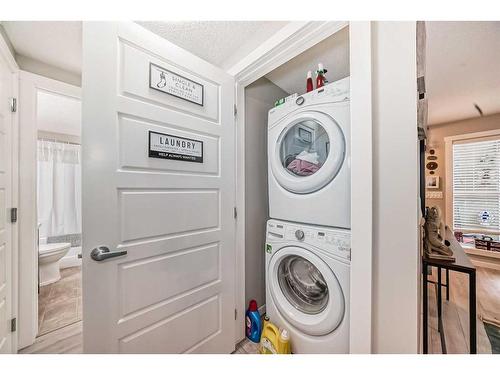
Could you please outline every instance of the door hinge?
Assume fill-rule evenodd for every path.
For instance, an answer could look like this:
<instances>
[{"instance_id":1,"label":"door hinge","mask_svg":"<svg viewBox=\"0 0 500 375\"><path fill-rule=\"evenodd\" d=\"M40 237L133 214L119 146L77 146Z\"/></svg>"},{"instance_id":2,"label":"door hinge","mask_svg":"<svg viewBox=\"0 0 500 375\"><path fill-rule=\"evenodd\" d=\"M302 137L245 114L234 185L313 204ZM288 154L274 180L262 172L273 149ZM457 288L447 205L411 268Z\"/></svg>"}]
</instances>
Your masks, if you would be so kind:
<instances>
[{"instance_id":1,"label":"door hinge","mask_svg":"<svg viewBox=\"0 0 500 375\"><path fill-rule=\"evenodd\" d=\"M233 211L234 217L234 219L237 219L237 208L235 205L234 209L234 213Z\"/></svg>"},{"instance_id":2,"label":"door hinge","mask_svg":"<svg viewBox=\"0 0 500 375\"><path fill-rule=\"evenodd\" d=\"M234 318L236 321L237 317L237 309L235 309L234 312Z\"/></svg>"},{"instance_id":3,"label":"door hinge","mask_svg":"<svg viewBox=\"0 0 500 375\"><path fill-rule=\"evenodd\" d=\"M423 76L417 78L417 88L419 99L420 100L425 98L426 89L425 84L425 77Z\"/></svg>"},{"instance_id":4,"label":"door hinge","mask_svg":"<svg viewBox=\"0 0 500 375\"><path fill-rule=\"evenodd\" d=\"M11 112L15 113L16 111L17 113L17 98L11 98L11 104L10 102Z\"/></svg>"},{"instance_id":5,"label":"door hinge","mask_svg":"<svg viewBox=\"0 0 500 375\"><path fill-rule=\"evenodd\" d=\"M11 332L16 332L17 328L17 320L18 319L14 318L12 319L11 320L11 325L10 323Z\"/></svg>"},{"instance_id":6,"label":"door hinge","mask_svg":"<svg viewBox=\"0 0 500 375\"><path fill-rule=\"evenodd\" d=\"M234 116L237 116L237 107L235 103L234 106Z\"/></svg>"},{"instance_id":7,"label":"door hinge","mask_svg":"<svg viewBox=\"0 0 500 375\"><path fill-rule=\"evenodd\" d=\"M10 217L11 223L16 223L17 221L17 216L18 218L17 212L17 208L11 208L11 214L10 212L11 219Z\"/></svg>"}]
</instances>

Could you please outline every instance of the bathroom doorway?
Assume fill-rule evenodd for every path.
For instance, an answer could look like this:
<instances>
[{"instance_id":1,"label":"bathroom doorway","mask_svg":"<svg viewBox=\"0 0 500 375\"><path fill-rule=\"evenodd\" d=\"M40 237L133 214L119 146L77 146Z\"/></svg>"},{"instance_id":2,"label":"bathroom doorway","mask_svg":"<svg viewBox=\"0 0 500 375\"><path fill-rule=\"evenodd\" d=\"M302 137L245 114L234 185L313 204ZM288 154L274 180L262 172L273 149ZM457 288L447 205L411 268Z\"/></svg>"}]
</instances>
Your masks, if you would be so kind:
<instances>
[{"instance_id":1,"label":"bathroom doorway","mask_svg":"<svg viewBox=\"0 0 500 375\"><path fill-rule=\"evenodd\" d=\"M81 87L27 72L21 72L20 102L26 104L20 108L21 124L21 148L20 157L22 180L20 191L21 201L20 213L24 219L21 223L21 257L25 258L20 264L20 274L24 275L20 280L20 313L26 315L19 327L20 348L30 345L40 337L79 323L82 317L81 248L82 244L81 163Z\"/></svg>"},{"instance_id":2,"label":"bathroom doorway","mask_svg":"<svg viewBox=\"0 0 500 375\"><path fill-rule=\"evenodd\" d=\"M81 147L78 135L72 133L79 131L80 119L80 102L71 98L61 98L53 99L47 96L38 105L37 171L38 272L38 336L48 333L81 320L81 244ZM60 113L53 110L56 100L65 108L62 115L55 120L53 116ZM49 132L41 128L58 126L57 132ZM44 93L39 96L39 100L44 97Z\"/></svg>"},{"instance_id":3,"label":"bathroom doorway","mask_svg":"<svg viewBox=\"0 0 500 375\"><path fill-rule=\"evenodd\" d=\"M37 156L36 160L37 190L38 266L38 337L80 321L82 316L81 269L82 218L81 195L81 99L53 92L39 91L36 96L37 104Z\"/></svg>"}]
</instances>

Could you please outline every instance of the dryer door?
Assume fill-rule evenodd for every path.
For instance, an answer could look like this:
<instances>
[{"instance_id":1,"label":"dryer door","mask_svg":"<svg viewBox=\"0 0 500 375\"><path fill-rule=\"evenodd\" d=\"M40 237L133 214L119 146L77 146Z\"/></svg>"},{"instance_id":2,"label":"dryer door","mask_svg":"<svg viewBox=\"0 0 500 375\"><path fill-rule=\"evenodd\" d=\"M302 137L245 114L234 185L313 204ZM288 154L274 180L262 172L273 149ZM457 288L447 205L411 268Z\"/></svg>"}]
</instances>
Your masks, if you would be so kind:
<instances>
[{"instance_id":1,"label":"dryer door","mask_svg":"<svg viewBox=\"0 0 500 375\"><path fill-rule=\"evenodd\" d=\"M338 173L344 162L346 150L346 144L344 135L338 123L326 113L318 111L306 111L284 120L286 124L277 139L274 151L270 149L271 166L272 172L279 184L288 191L299 194L311 193L322 188L333 180Z\"/></svg>"},{"instance_id":2,"label":"dryer door","mask_svg":"<svg viewBox=\"0 0 500 375\"><path fill-rule=\"evenodd\" d=\"M337 328L343 319L345 308L345 299L339 281L329 266L319 257L312 252L300 247L291 246L282 248L274 254L269 263L268 276L269 290L275 305L285 319L304 333L317 336L328 334Z\"/></svg>"}]
</instances>

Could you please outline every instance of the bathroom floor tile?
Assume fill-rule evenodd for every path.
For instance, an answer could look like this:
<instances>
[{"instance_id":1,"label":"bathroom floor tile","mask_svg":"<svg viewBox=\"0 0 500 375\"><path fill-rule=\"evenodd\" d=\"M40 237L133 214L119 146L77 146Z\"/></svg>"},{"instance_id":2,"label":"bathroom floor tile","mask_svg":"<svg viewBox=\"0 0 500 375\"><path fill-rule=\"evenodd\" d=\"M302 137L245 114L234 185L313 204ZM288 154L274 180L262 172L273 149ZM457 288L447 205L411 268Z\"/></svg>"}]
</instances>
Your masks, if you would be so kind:
<instances>
[{"instance_id":1,"label":"bathroom floor tile","mask_svg":"<svg viewBox=\"0 0 500 375\"><path fill-rule=\"evenodd\" d=\"M81 320L81 267L72 267L61 270L61 279L55 283L40 288L39 301L39 336L66 326Z\"/></svg>"}]
</instances>

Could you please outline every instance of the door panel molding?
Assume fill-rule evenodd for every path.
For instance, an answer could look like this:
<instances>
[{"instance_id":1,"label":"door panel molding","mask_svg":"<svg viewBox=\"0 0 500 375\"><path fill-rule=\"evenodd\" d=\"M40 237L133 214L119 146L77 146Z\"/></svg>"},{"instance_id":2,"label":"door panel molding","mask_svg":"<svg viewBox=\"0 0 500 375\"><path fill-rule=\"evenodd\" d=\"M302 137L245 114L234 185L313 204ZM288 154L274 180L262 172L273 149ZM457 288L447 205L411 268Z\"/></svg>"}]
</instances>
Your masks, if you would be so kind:
<instances>
[{"instance_id":1,"label":"door panel molding","mask_svg":"<svg viewBox=\"0 0 500 375\"><path fill-rule=\"evenodd\" d=\"M83 321L84 353L168 353L191 352L227 353L234 351L234 220L232 216L234 204L234 135L233 94L234 79L226 73L132 22L83 22L83 63L84 125L82 138L83 148ZM148 154L149 130L203 141L203 163L151 158ZM205 85L203 106L177 98L149 87L150 62ZM127 250L127 255L100 262L93 261L89 255L90 249L103 243L111 249Z\"/></svg>"}]
</instances>

